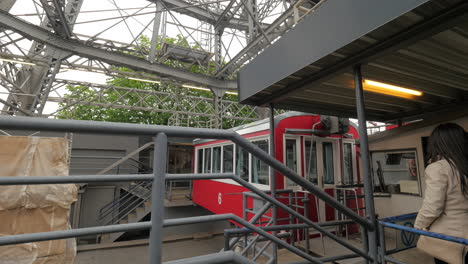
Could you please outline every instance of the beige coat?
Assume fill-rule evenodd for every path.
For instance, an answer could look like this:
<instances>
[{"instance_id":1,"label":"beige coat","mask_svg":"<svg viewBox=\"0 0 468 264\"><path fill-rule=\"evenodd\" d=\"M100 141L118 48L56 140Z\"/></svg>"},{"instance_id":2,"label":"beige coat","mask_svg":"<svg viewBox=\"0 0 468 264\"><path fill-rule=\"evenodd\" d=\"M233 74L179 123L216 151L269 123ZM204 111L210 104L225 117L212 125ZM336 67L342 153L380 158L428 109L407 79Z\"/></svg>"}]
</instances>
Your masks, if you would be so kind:
<instances>
[{"instance_id":1,"label":"beige coat","mask_svg":"<svg viewBox=\"0 0 468 264\"><path fill-rule=\"evenodd\" d=\"M464 196L461 190L458 171L452 169L449 163L445 160L441 160L431 164L426 168L425 175L426 184L423 204L419 212L415 222L415 227L421 229L429 231L468 239L468 201ZM468 248L463 245L421 236L418 242L418 248L433 256L452 264L460 264L464 262L464 257Z\"/></svg>"}]
</instances>

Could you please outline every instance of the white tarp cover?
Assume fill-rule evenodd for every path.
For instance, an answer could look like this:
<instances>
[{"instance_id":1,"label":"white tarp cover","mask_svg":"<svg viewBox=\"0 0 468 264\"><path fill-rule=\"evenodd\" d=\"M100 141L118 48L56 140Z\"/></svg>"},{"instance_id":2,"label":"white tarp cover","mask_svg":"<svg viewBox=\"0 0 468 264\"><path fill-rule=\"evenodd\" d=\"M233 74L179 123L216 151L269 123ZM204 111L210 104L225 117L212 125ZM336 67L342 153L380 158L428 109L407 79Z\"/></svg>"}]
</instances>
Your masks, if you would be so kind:
<instances>
[{"instance_id":1,"label":"white tarp cover","mask_svg":"<svg viewBox=\"0 0 468 264\"><path fill-rule=\"evenodd\" d=\"M69 229L68 219L70 211L70 205L77 200L77 187L73 184L51 184L47 185L24 185L0 186L0 236L63 230ZM68 140L63 138L24 137L9 136L0 136L0 176L68 176ZM76 244L74 238L65 240L56 240L30 243L0 247L0 264L38 264L73 263L76 253Z\"/></svg>"}]
</instances>

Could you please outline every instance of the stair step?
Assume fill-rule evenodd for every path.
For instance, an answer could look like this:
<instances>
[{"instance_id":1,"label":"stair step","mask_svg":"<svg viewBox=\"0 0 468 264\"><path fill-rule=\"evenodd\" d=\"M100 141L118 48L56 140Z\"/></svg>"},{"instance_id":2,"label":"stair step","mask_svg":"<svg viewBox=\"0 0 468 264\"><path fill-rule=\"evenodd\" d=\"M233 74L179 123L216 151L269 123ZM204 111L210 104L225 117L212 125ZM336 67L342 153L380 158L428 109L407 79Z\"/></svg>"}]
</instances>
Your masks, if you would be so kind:
<instances>
[{"instance_id":1,"label":"stair step","mask_svg":"<svg viewBox=\"0 0 468 264\"><path fill-rule=\"evenodd\" d=\"M139 215L144 214L145 210L145 208L143 207L137 207L136 210L136 214Z\"/></svg>"},{"instance_id":2,"label":"stair step","mask_svg":"<svg viewBox=\"0 0 468 264\"><path fill-rule=\"evenodd\" d=\"M128 224L128 220L127 219L123 219L119 221L119 224Z\"/></svg>"},{"instance_id":3,"label":"stair step","mask_svg":"<svg viewBox=\"0 0 468 264\"><path fill-rule=\"evenodd\" d=\"M131 213L127 216L128 222L135 223L133 222L138 222L138 216L136 212L136 211L133 213Z\"/></svg>"},{"instance_id":4,"label":"stair step","mask_svg":"<svg viewBox=\"0 0 468 264\"><path fill-rule=\"evenodd\" d=\"M109 241L110 239L110 234L102 234L100 237L101 244L102 243L111 242Z\"/></svg>"}]
</instances>

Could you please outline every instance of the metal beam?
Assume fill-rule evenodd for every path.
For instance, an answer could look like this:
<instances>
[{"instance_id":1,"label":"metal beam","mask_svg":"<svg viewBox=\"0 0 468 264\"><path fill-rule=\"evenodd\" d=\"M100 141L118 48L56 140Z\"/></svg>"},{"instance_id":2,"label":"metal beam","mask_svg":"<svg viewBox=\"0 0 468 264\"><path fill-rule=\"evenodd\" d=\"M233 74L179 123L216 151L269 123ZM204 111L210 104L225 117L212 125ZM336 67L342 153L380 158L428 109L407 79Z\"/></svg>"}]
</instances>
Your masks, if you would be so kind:
<instances>
[{"instance_id":1,"label":"metal beam","mask_svg":"<svg viewBox=\"0 0 468 264\"><path fill-rule=\"evenodd\" d=\"M16 18L8 13L4 12L0 12L0 25L10 29L26 37L46 44L60 50L71 52L77 55L91 59L96 59L114 65L126 67L137 70L155 74L161 77L167 77L184 82L192 83L204 86L225 89L237 89L237 83L234 81L229 81L219 80L214 78L193 73L183 70L177 69L161 64L152 64L142 59L132 56L104 50L86 45L76 40L69 39L65 39L40 27Z\"/></svg>"},{"instance_id":2,"label":"metal beam","mask_svg":"<svg viewBox=\"0 0 468 264\"><path fill-rule=\"evenodd\" d=\"M9 95L7 101L10 103L18 103L23 111L16 112L16 114L24 114L24 110L40 116L41 115L48 98L49 93L56 76L60 69L62 60L71 55L71 53L62 51L35 41L31 45L28 55L37 58L45 56L46 60L45 67L37 65L30 67L23 67L15 76L17 82L25 83L26 93L34 95L33 97L20 95L21 96L13 96ZM71 0L66 3L62 0L41 0L42 6L45 11L46 15L40 25L47 30L52 29L58 34L64 38L71 38L73 27L83 2L83 0Z\"/></svg>"},{"instance_id":3,"label":"metal beam","mask_svg":"<svg viewBox=\"0 0 468 264\"><path fill-rule=\"evenodd\" d=\"M236 4L237 0L230 0L229 4L227 5L221 14L218 18L214 26L215 29L220 28L218 27L224 28L228 22L229 22L240 7L240 5L238 5L234 8L232 8L235 2Z\"/></svg>"},{"instance_id":4,"label":"metal beam","mask_svg":"<svg viewBox=\"0 0 468 264\"><path fill-rule=\"evenodd\" d=\"M67 20L66 20L64 11L65 5L63 0L40 0L42 7L46 13L48 20L48 25L52 27L55 32L63 37L70 38L72 33Z\"/></svg>"},{"instance_id":5,"label":"metal beam","mask_svg":"<svg viewBox=\"0 0 468 264\"><path fill-rule=\"evenodd\" d=\"M181 0L149 0L148 1L156 3L159 1L161 1L169 8L178 8L173 11L193 17L211 24L212 25L216 25L218 20L223 17L221 13L219 13L210 11L206 8L197 6L193 6L189 3ZM226 23L224 27L236 29L243 31L248 30L248 24L247 20L234 18L230 18ZM263 26L267 26L264 23Z\"/></svg>"},{"instance_id":6,"label":"metal beam","mask_svg":"<svg viewBox=\"0 0 468 264\"><path fill-rule=\"evenodd\" d=\"M49 97L49 101L65 103L66 105L57 111L65 110L69 107L76 105L89 105L93 106L119 109L169 113L175 115L198 117L207 117L212 121L220 117L218 125L221 127L223 115L225 120L236 120L237 125L239 122L244 123L255 121L262 118L255 114L255 108L247 105L240 105L237 101L222 100L223 94L221 90L214 90L214 96L220 97L217 100L213 98L187 95L180 98L174 97L172 93L157 91L107 85L58 79L54 83L58 85L54 89L62 87L66 85L75 86L84 86L89 87L95 91L95 94L88 96L82 96L74 97L73 95L66 97ZM125 104L127 96L137 96L141 99L132 105ZM103 94L112 92L118 95L118 99L109 101ZM164 102L170 102L171 108L158 109L158 107L154 107L154 103L159 104L164 104ZM150 97L156 102L152 103L146 103L145 99ZM246 115L244 110L249 110L253 115ZM239 115L240 111L244 113ZM213 108L205 108L209 106ZM197 107L200 105L204 107Z\"/></svg>"},{"instance_id":7,"label":"metal beam","mask_svg":"<svg viewBox=\"0 0 468 264\"><path fill-rule=\"evenodd\" d=\"M10 11L10 10L16 2L16 0L2 0L0 3L0 10L7 11L7 12Z\"/></svg>"},{"instance_id":8,"label":"metal beam","mask_svg":"<svg viewBox=\"0 0 468 264\"><path fill-rule=\"evenodd\" d=\"M163 7L160 1L156 1L156 10L155 17L153 23L153 29L151 41L150 53L148 58L149 58L150 63L154 63L157 49L157 44L159 40L159 31L161 22L161 18L162 12L160 11L164 8Z\"/></svg>"},{"instance_id":9,"label":"metal beam","mask_svg":"<svg viewBox=\"0 0 468 264\"><path fill-rule=\"evenodd\" d=\"M229 75L232 73L245 62L252 59L256 55L270 44L268 40L273 40L282 35L294 25L294 19L293 15L294 7L292 6L287 10L271 24L263 30L265 34L259 35L252 39L247 46L238 53L227 63L218 71L216 72L215 77L219 77ZM266 40L265 35L270 39Z\"/></svg>"}]
</instances>

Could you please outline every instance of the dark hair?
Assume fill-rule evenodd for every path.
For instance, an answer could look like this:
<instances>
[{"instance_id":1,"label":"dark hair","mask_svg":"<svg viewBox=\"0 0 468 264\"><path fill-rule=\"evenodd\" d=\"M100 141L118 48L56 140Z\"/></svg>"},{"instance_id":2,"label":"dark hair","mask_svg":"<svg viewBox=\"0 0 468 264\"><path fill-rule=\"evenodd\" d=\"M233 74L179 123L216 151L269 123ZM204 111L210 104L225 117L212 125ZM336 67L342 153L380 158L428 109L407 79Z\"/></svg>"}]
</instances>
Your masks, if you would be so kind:
<instances>
[{"instance_id":1,"label":"dark hair","mask_svg":"<svg viewBox=\"0 0 468 264\"><path fill-rule=\"evenodd\" d=\"M427 159L429 163L444 159L448 161L452 168L458 170L460 177L461 190L465 197L468 198L468 143L467 134L463 128L457 124L453 123L444 123L446 124L441 124L434 129L428 141L427 151Z\"/></svg>"}]
</instances>

